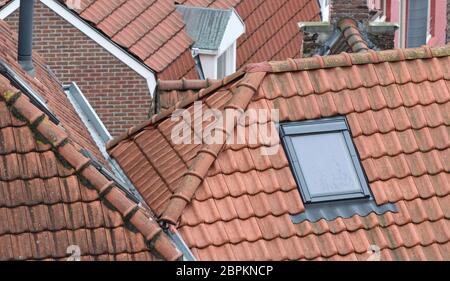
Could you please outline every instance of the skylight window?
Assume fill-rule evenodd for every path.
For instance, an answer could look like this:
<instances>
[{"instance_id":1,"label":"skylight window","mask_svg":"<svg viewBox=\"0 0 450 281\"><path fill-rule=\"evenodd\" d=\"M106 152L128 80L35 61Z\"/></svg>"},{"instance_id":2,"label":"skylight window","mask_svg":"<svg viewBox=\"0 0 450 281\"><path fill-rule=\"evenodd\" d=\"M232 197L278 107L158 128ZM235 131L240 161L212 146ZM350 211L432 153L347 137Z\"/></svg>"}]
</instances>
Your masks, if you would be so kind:
<instances>
[{"instance_id":1,"label":"skylight window","mask_svg":"<svg viewBox=\"0 0 450 281\"><path fill-rule=\"evenodd\" d=\"M368 185L348 128L345 118L341 117L300 122L294 122L281 125L281 133L284 145L295 177L303 199L305 203L315 203L329 201L349 199L367 198L371 197Z\"/></svg>"}]
</instances>

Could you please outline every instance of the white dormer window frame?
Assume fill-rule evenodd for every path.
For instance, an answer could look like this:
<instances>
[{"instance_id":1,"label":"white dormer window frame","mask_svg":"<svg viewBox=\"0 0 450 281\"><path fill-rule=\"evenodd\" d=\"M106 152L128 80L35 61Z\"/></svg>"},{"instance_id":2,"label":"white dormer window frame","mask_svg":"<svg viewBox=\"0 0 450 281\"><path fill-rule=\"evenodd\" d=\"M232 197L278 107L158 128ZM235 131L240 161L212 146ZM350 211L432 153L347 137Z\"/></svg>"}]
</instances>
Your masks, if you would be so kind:
<instances>
[{"instance_id":1,"label":"white dormer window frame","mask_svg":"<svg viewBox=\"0 0 450 281\"><path fill-rule=\"evenodd\" d=\"M241 35L245 33L245 24L234 9L223 37L222 41L218 50L213 50L193 49L193 56L198 55L200 60L201 65L204 78L215 79L221 79L228 75L232 74L236 71L237 45L237 40Z\"/></svg>"},{"instance_id":2,"label":"white dormer window frame","mask_svg":"<svg viewBox=\"0 0 450 281\"><path fill-rule=\"evenodd\" d=\"M217 79L221 79L228 75L233 74L236 70L236 42L233 42L233 44L225 50L222 54L217 57Z\"/></svg>"},{"instance_id":3,"label":"white dormer window frame","mask_svg":"<svg viewBox=\"0 0 450 281\"><path fill-rule=\"evenodd\" d=\"M236 53L237 45L235 40L231 45L220 53L209 53L203 52L196 50L200 60L203 74L205 79L207 78L212 79L223 79L224 77L233 73L236 71Z\"/></svg>"}]
</instances>

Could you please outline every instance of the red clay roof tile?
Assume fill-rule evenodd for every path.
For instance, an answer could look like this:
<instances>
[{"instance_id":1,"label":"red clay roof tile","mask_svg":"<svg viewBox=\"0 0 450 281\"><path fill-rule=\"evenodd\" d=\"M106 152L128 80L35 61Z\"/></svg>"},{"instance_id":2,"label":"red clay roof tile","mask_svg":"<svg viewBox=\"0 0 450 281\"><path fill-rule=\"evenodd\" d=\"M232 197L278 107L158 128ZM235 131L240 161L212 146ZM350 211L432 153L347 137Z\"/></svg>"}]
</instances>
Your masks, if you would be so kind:
<instances>
[{"instance_id":1,"label":"red clay roof tile","mask_svg":"<svg viewBox=\"0 0 450 281\"><path fill-rule=\"evenodd\" d=\"M176 260L182 255L164 234L155 235L162 231L158 224L133 203L114 183L110 182L91 165L90 160L84 157L78 150L82 147L101 155L64 94L61 87L44 68L44 65L38 55L34 55L37 74L34 79L25 74L12 55L17 47L7 25L0 21L0 27L2 35L0 57L48 101L48 105L61 121L60 125L55 125L35 106L4 77L0 76L0 111L1 115L0 142L0 216L4 222L0 228L0 260L21 259L39 260L56 259L66 259L69 255L66 248L70 245L79 245L83 260L99 260L106 256L111 260L128 257L133 259L140 258L149 260L162 259ZM133 241L133 246L125 245L124 241ZM128 225L133 225L138 232L131 231ZM147 243L155 244L153 248L148 248Z\"/></svg>"},{"instance_id":2,"label":"red clay roof tile","mask_svg":"<svg viewBox=\"0 0 450 281\"><path fill-rule=\"evenodd\" d=\"M450 196L448 123L449 125L447 85L443 93L429 93L447 83L443 56L450 55L448 46L431 50L427 48L399 51L370 52L366 63L349 67L341 66L341 59L349 56L352 63L358 54L339 55L326 62L335 61L340 64L334 67L317 58L269 63L271 67L259 82L250 80L245 89L257 88L252 97L244 96L250 105L241 108L279 108L281 121L295 121L342 114L346 116L377 204L391 202L397 205L398 213L372 214L311 223L306 221L296 225L292 224L289 216L305 210L283 151L274 157L261 156L256 150L264 141L255 145L230 145L217 152L218 156L209 158L203 163L189 162L188 167L202 173L191 173L184 177L191 177L196 190L190 202L169 200L182 207L162 219L171 223L179 223L180 231L197 258L218 260L229 259L367 259L369 246L374 244L381 248L381 260L443 259L449 244L450 234L448 227ZM112 155L123 154L118 163L126 163L135 157L135 151L125 152L135 137L131 134L128 138L114 141L109 146ZM234 80L231 89L225 85L208 93L208 99L218 98L227 93L234 96L241 82ZM171 114L166 112L153 118L142 132L149 133ZM401 69L411 71L409 61L415 61L426 74L418 78L412 73L399 73ZM335 80L340 75L349 77L361 67L359 81ZM178 188L188 187L191 194L191 183L179 181ZM202 184L196 176L202 176ZM174 218L181 213L179 221ZM164 159L171 158L168 152ZM258 228L252 223L256 220ZM191 107L186 101L184 106Z\"/></svg>"},{"instance_id":3,"label":"red clay roof tile","mask_svg":"<svg viewBox=\"0 0 450 281\"><path fill-rule=\"evenodd\" d=\"M116 0L111 3L101 0L81 0L82 8L74 11L82 18L91 23L108 36L115 42L136 55L152 69L163 79L197 78L194 61L191 54L190 48L192 40L185 31L181 16L175 9L174 3L168 0L160 1L149 0L143 1L132 1ZM316 1L293 0L278 2L274 1L252 2L248 3L242 0L224 1L220 0L208 1L185 0L178 3L189 5L224 9L235 8L246 24L247 32L238 39L237 64L238 68L247 63L260 61L300 57L300 31L295 24L300 21L311 21L319 18L319 8Z\"/></svg>"}]
</instances>

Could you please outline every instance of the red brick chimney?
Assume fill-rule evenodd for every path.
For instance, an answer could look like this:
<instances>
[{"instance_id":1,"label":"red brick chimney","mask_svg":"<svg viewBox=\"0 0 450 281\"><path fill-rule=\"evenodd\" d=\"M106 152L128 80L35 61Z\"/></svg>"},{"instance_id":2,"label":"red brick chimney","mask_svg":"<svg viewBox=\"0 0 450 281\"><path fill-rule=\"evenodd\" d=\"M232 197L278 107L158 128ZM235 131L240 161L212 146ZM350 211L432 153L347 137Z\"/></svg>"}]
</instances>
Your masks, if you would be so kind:
<instances>
[{"instance_id":1,"label":"red brick chimney","mask_svg":"<svg viewBox=\"0 0 450 281\"><path fill-rule=\"evenodd\" d=\"M359 41L363 40L366 47L375 50L384 50L394 48L394 43L395 31L399 26L394 23L374 20L380 12L374 8L374 0L328 0L327 6L324 1L319 1L324 7L324 12L328 10L328 21L312 22L302 22L298 23L300 29L302 33L302 56L307 57L315 55L325 55L338 53L344 51L353 52L354 42L341 42L351 38L359 38ZM350 19L355 21L352 30L358 33L358 37L351 37L338 32L340 28L337 24L345 19Z\"/></svg>"},{"instance_id":2,"label":"red brick chimney","mask_svg":"<svg viewBox=\"0 0 450 281\"><path fill-rule=\"evenodd\" d=\"M358 21L368 21L370 17L368 4L368 0L329 0L330 6L330 20L333 24L344 18L351 18Z\"/></svg>"}]
</instances>

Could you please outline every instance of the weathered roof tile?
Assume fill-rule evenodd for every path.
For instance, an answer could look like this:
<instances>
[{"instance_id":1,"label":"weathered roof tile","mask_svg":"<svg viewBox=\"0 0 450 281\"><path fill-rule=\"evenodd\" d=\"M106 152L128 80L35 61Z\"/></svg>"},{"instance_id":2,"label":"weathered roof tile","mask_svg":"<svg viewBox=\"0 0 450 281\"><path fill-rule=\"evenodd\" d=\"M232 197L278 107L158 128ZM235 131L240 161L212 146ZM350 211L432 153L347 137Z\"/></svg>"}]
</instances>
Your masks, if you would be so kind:
<instances>
[{"instance_id":1,"label":"weathered roof tile","mask_svg":"<svg viewBox=\"0 0 450 281\"><path fill-rule=\"evenodd\" d=\"M161 259L176 260L182 255L169 240L166 235L144 237L147 228L155 229L161 232L159 225L137 208L114 183L110 182L92 166L90 161L79 152L81 146L97 155L101 155L67 99L61 87L46 70L39 56L33 54L37 73L36 78L30 78L21 68L15 60L15 48L0 48L0 57L25 81L48 101L48 107L62 120L58 126L53 123L36 106L31 103L25 93L20 93L6 77L0 76L0 111L1 115L0 144L0 217L4 219L0 231L0 260L45 260L66 259L71 255L67 250L70 245L79 245L83 260L101 260L103 255L113 259L119 256L127 255L131 256L145 252L149 254L139 256L148 260ZM15 45L14 38L5 22L0 22L0 44ZM132 249L121 244L122 239L132 238L137 241ZM128 223L130 217L134 217L143 216L139 224ZM110 232L111 228L123 234L114 238ZM146 242L154 243L154 248L147 247ZM104 157L99 157L101 161L105 162ZM17 93L13 99L11 93ZM130 225L136 227L132 231Z\"/></svg>"},{"instance_id":2,"label":"weathered roof tile","mask_svg":"<svg viewBox=\"0 0 450 281\"><path fill-rule=\"evenodd\" d=\"M304 212L304 206L284 153L269 157L260 155L257 148L262 144L229 145L217 151L217 158L195 157L208 160L197 170L198 163L192 162L186 165L201 173L192 174L196 192L190 203L182 203L181 218L175 221L175 213L171 214L169 223L179 222L180 230L199 259L348 259L369 259L368 249L371 244L380 246L382 260L442 259L449 240L448 220L449 216L448 199L450 194L448 173L449 143L447 126L449 122L447 81L443 59L429 56L442 56L448 52L446 48L435 51L427 48L403 51L397 50L374 53L370 52L367 63L347 67L325 68L325 61L317 58L271 63L259 82L255 80L233 80L231 89L226 84L208 93L208 99L220 99L225 93L236 95L236 85L252 90L244 95L247 105L242 109L275 108L280 109L280 122L305 120L341 114L346 116L375 200L379 204L390 202L396 204L398 212L336 219L331 221L305 222L293 226L289 216ZM113 155L134 140L132 134L128 139L112 143L110 149ZM358 68L361 78L351 82L347 79L337 80L339 76L351 77ZM411 68L417 64L417 71L425 71L417 78ZM240 96L230 104L236 106L243 104ZM151 123L146 126L149 133L158 123ZM118 160L123 163L135 156L130 155ZM162 121L170 115L165 114L153 119ZM441 85L445 85L443 93L434 93ZM193 183L179 182L179 189ZM210 228L211 235L206 234L205 227ZM342 58L346 55L338 55L337 61ZM440 64L439 68L429 64ZM251 223L257 221L258 228ZM272 255L275 248L279 251Z\"/></svg>"}]
</instances>

